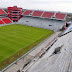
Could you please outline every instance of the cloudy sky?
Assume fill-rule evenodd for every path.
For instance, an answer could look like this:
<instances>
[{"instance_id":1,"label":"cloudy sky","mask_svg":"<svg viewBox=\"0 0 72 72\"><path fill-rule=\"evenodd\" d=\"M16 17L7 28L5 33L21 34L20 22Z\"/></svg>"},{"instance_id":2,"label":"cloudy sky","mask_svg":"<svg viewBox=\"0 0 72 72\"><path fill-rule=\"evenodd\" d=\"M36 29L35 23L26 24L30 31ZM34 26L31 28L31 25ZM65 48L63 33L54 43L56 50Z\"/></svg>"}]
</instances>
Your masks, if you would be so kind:
<instances>
[{"instance_id":1,"label":"cloudy sky","mask_svg":"<svg viewBox=\"0 0 72 72\"><path fill-rule=\"evenodd\" d=\"M38 9L43 10L56 11L69 12L71 13L72 11L72 0L0 0L0 8L5 8L11 6L18 5L16 6L21 7L25 9Z\"/></svg>"}]
</instances>

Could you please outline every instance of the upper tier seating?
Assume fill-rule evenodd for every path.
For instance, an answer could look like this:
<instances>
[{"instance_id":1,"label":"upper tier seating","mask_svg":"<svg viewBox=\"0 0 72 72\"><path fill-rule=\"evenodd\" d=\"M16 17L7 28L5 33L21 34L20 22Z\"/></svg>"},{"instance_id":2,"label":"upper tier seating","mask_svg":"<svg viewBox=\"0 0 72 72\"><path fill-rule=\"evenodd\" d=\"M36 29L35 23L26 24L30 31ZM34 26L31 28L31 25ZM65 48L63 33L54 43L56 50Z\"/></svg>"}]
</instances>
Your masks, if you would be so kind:
<instances>
[{"instance_id":1,"label":"upper tier seating","mask_svg":"<svg viewBox=\"0 0 72 72\"><path fill-rule=\"evenodd\" d=\"M31 10L27 10L22 14L22 15L26 16L24 15L29 16L38 17L47 18L60 20L65 20L66 16L66 13L53 12L45 11L41 11Z\"/></svg>"},{"instance_id":2,"label":"upper tier seating","mask_svg":"<svg viewBox=\"0 0 72 72\"><path fill-rule=\"evenodd\" d=\"M25 15L29 15L34 11L30 10L27 10L22 14Z\"/></svg>"},{"instance_id":3,"label":"upper tier seating","mask_svg":"<svg viewBox=\"0 0 72 72\"><path fill-rule=\"evenodd\" d=\"M32 16L41 16L43 12L44 11L34 11Z\"/></svg>"},{"instance_id":4,"label":"upper tier seating","mask_svg":"<svg viewBox=\"0 0 72 72\"><path fill-rule=\"evenodd\" d=\"M8 18L2 18L2 22L3 21L7 24L8 23L12 23L12 21Z\"/></svg>"},{"instance_id":5,"label":"upper tier seating","mask_svg":"<svg viewBox=\"0 0 72 72\"><path fill-rule=\"evenodd\" d=\"M50 18L56 13L52 12L43 12L45 13L41 16L46 18Z\"/></svg>"},{"instance_id":6,"label":"upper tier seating","mask_svg":"<svg viewBox=\"0 0 72 72\"><path fill-rule=\"evenodd\" d=\"M0 24L4 24L5 23L1 20L0 19Z\"/></svg>"},{"instance_id":7,"label":"upper tier seating","mask_svg":"<svg viewBox=\"0 0 72 72\"><path fill-rule=\"evenodd\" d=\"M0 9L0 15L5 14L6 14L4 10L2 9Z\"/></svg>"},{"instance_id":8,"label":"upper tier seating","mask_svg":"<svg viewBox=\"0 0 72 72\"><path fill-rule=\"evenodd\" d=\"M66 15L67 14L61 13L56 13L55 18L58 19L65 19Z\"/></svg>"}]
</instances>

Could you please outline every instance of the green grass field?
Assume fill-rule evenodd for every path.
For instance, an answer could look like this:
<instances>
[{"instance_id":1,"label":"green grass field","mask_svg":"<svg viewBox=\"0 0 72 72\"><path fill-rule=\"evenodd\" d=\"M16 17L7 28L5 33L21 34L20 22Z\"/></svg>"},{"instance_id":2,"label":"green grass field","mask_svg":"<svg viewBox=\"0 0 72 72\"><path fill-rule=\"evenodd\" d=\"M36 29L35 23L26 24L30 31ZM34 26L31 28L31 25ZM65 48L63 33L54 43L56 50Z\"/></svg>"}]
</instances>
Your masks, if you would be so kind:
<instances>
[{"instance_id":1,"label":"green grass field","mask_svg":"<svg viewBox=\"0 0 72 72\"><path fill-rule=\"evenodd\" d=\"M10 57L13 56L13 55L21 50L24 52L22 54L26 53L28 51L33 47L42 41L49 36L54 33L53 31L39 28L32 27L21 25L17 25L19 24L15 25L17 24L13 25L9 25L0 27L0 63L6 59ZM33 45L33 43L35 43L36 41L36 44L35 45L30 47L31 48L27 48L30 46L28 45ZM8 61L10 59L6 60Z\"/></svg>"}]
</instances>

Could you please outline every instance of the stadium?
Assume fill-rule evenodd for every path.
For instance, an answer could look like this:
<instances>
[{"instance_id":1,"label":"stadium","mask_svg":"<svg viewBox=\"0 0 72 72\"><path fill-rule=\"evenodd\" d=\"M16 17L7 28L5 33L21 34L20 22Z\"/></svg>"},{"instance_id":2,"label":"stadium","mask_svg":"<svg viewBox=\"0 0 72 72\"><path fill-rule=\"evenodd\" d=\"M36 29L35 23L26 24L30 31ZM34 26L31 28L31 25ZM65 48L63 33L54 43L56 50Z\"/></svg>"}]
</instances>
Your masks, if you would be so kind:
<instances>
[{"instance_id":1,"label":"stadium","mask_svg":"<svg viewBox=\"0 0 72 72\"><path fill-rule=\"evenodd\" d=\"M72 13L63 12L57 11L37 10L33 9L24 9L20 7L14 6L12 7L8 7L4 9L2 8L0 8L0 72L71 72L72 70L72 53L71 49L72 45L72 38L71 40L72 34L72 21L71 23L72 17Z\"/></svg>"}]
</instances>

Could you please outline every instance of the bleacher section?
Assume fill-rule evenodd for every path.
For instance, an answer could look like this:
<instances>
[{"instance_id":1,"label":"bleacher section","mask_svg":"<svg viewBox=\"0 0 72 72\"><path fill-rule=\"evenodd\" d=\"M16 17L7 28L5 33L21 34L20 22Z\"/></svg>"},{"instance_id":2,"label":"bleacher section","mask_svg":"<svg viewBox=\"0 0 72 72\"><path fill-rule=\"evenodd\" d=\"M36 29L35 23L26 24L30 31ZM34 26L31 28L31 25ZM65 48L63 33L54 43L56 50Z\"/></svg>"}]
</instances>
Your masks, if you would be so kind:
<instances>
[{"instance_id":1,"label":"bleacher section","mask_svg":"<svg viewBox=\"0 0 72 72\"><path fill-rule=\"evenodd\" d=\"M0 24L4 24L5 23L1 20L0 19Z\"/></svg>"},{"instance_id":2,"label":"bleacher section","mask_svg":"<svg viewBox=\"0 0 72 72\"><path fill-rule=\"evenodd\" d=\"M7 13L2 9L0 9L0 15L3 15Z\"/></svg>"},{"instance_id":3,"label":"bleacher section","mask_svg":"<svg viewBox=\"0 0 72 72\"><path fill-rule=\"evenodd\" d=\"M43 11L34 11L32 16L35 16L40 17L42 15Z\"/></svg>"},{"instance_id":4,"label":"bleacher section","mask_svg":"<svg viewBox=\"0 0 72 72\"><path fill-rule=\"evenodd\" d=\"M23 16L40 17L41 18L55 19L55 20L65 20L66 17L66 13L52 12L51 11L25 10L22 14ZM7 23L12 23L12 21L9 18L6 18L7 13L3 9L0 9L0 17L2 17L2 21L4 21L4 23L8 24ZM49 26L49 28L51 27L52 28L51 30L55 30L52 28L52 25L51 26ZM45 26L41 26L41 25L39 27L41 27L41 28ZM38 26L37 24L36 25ZM47 27L46 27L47 30ZM5 19L4 19L5 18ZM1 22L2 23L2 22ZM50 24L49 25L50 25Z\"/></svg>"},{"instance_id":5,"label":"bleacher section","mask_svg":"<svg viewBox=\"0 0 72 72\"><path fill-rule=\"evenodd\" d=\"M18 24L21 24L31 26L40 28L49 29L54 31L58 31L58 30L62 29L62 28L65 23L64 21L53 20L49 19L44 19L38 18L28 17L25 17L21 18L18 22Z\"/></svg>"},{"instance_id":6,"label":"bleacher section","mask_svg":"<svg viewBox=\"0 0 72 72\"><path fill-rule=\"evenodd\" d=\"M50 18L56 13L52 12L44 12L44 15L43 13L42 17L46 18Z\"/></svg>"},{"instance_id":7,"label":"bleacher section","mask_svg":"<svg viewBox=\"0 0 72 72\"><path fill-rule=\"evenodd\" d=\"M34 11L30 10L27 10L22 14L25 15L29 15Z\"/></svg>"},{"instance_id":8,"label":"bleacher section","mask_svg":"<svg viewBox=\"0 0 72 72\"><path fill-rule=\"evenodd\" d=\"M11 23L13 22L8 18L2 18L2 22L3 20L6 24Z\"/></svg>"},{"instance_id":9,"label":"bleacher section","mask_svg":"<svg viewBox=\"0 0 72 72\"><path fill-rule=\"evenodd\" d=\"M65 20L66 16L66 13L53 12L45 11L41 11L31 10L27 10L21 15L26 16L30 16L43 18L47 18L59 20Z\"/></svg>"},{"instance_id":10,"label":"bleacher section","mask_svg":"<svg viewBox=\"0 0 72 72\"><path fill-rule=\"evenodd\" d=\"M55 18L58 19L63 19L61 20L65 19L66 14L60 13L56 13Z\"/></svg>"},{"instance_id":11,"label":"bleacher section","mask_svg":"<svg viewBox=\"0 0 72 72\"><path fill-rule=\"evenodd\" d=\"M8 18L6 17L7 13L2 9L0 9L0 24L5 24L12 23L12 21Z\"/></svg>"},{"instance_id":12,"label":"bleacher section","mask_svg":"<svg viewBox=\"0 0 72 72\"><path fill-rule=\"evenodd\" d=\"M32 65L28 68L29 69L25 71L30 72L72 72L72 32L69 33L63 36L58 38L57 40L51 48L50 47L47 53L46 51L46 53L43 57L36 61L35 62L34 64L30 64ZM57 48L60 48L60 50L57 50L56 53L54 53Z\"/></svg>"}]
</instances>

